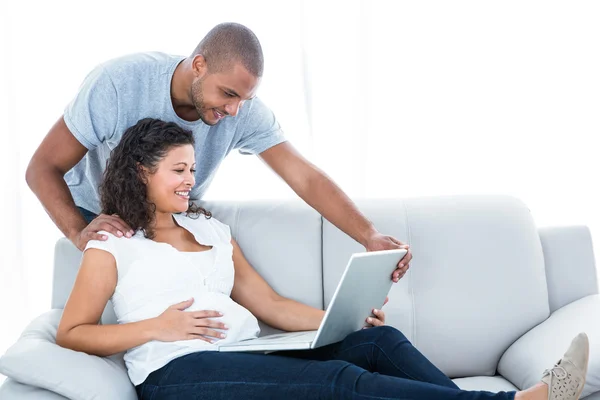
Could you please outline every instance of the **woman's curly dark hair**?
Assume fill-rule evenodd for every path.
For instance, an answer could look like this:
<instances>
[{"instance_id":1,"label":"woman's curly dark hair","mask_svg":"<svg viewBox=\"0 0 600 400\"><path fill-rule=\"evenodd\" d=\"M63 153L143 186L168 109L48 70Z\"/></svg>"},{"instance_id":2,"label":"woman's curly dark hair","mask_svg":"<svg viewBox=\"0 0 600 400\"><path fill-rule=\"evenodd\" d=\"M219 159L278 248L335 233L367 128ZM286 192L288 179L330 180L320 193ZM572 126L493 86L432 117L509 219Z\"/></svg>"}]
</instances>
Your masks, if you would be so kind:
<instances>
[{"instance_id":1,"label":"woman's curly dark hair","mask_svg":"<svg viewBox=\"0 0 600 400\"><path fill-rule=\"evenodd\" d=\"M162 121L158 119L146 118L126 130L119 143L112 151L99 189L101 202L102 212L109 215L116 214L134 230L143 230L145 237L152 239L154 235L152 227L155 216L156 206L147 199L147 189L142 166L152 173L156 172L158 164L172 148L185 145L194 145L193 134L174 123ZM207 218L211 218L211 213L202 208L197 206L190 202L187 214L197 218L201 213Z\"/></svg>"}]
</instances>

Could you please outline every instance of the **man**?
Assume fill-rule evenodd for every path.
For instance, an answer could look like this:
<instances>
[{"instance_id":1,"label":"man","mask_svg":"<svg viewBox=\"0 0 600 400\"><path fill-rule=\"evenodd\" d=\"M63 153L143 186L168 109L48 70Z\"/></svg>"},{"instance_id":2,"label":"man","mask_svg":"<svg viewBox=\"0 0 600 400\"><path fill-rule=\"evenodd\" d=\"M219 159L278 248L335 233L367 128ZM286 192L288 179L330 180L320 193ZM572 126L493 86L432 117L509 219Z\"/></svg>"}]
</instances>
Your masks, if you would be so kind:
<instances>
[{"instance_id":1,"label":"man","mask_svg":"<svg viewBox=\"0 0 600 400\"><path fill-rule=\"evenodd\" d=\"M103 230L121 237L133 235L132 229L117 216L100 215L98 188L111 150L116 146L125 130L143 118L151 117L178 123L195 134L197 160L196 185L191 194L190 199L201 199L220 163L231 150L236 149L245 154L256 154L281 176L296 193L323 216L370 251L409 247L394 238L379 233L331 179L300 155L284 137L274 115L255 95L262 76L264 62L261 46L256 36L246 27L232 22L215 26L203 39L191 55L186 58L157 53L144 53L127 56L101 64L87 76L74 100L66 108L64 114L51 129L33 156L27 169L26 180L60 230L82 251L89 240L106 240L99 232ZM409 251L392 276L395 283L406 273L412 256Z\"/></svg>"}]
</instances>

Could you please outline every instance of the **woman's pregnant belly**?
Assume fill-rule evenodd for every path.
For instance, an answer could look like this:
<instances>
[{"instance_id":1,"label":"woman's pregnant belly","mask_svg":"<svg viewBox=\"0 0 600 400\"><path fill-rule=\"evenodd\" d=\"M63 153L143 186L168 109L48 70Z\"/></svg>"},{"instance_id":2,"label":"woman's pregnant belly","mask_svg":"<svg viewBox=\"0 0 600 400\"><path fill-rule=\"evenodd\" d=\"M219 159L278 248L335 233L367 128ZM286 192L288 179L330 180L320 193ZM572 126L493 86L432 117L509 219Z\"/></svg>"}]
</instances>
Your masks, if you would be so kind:
<instances>
[{"instance_id":1,"label":"woman's pregnant belly","mask_svg":"<svg viewBox=\"0 0 600 400\"><path fill-rule=\"evenodd\" d=\"M223 339L219 339L216 343L231 343L258 337L260 330L257 319L246 309L232 300L229 296L218 292L205 292L194 297L194 303L184 311L191 312L195 311L212 310L223 313L222 317L214 318L209 319L221 322L227 325L228 329L224 330L217 329L217 331L223 332L227 337Z\"/></svg>"},{"instance_id":2,"label":"woman's pregnant belly","mask_svg":"<svg viewBox=\"0 0 600 400\"><path fill-rule=\"evenodd\" d=\"M223 339L209 338L216 340L215 344L224 343L231 343L257 337L260 331L257 319L246 309L232 300L228 295L220 292L212 292L204 290L194 290L189 292L175 291L169 291L154 295L151 300L136 302L139 306L129 310L125 315L116 314L120 323L135 322L159 316L169 307L192 297L194 301L191 306L182 312L189 312L209 310L219 311L223 316L209 319L221 322L227 325L228 329L224 330L217 329L217 331L222 332L227 336ZM176 341L188 346L207 346L207 342L200 339Z\"/></svg>"},{"instance_id":3,"label":"woman's pregnant belly","mask_svg":"<svg viewBox=\"0 0 600 400\"><path fill-rule=\"evenodd\" d=\"M141 383L153 371L162 367L175 358L199 351L216 351L219 344L229 343L258 337L260 330L257 320L247 309L236 303L228 296L219 292L204 292L195 294L193 304L182 312L190 312L206 310L213 310L221 312L224 316L213 319L225 323L229 329L225 330L219 330L227 335L225 339L209 338L215 341L210 343L200 339L181 340L171 342L151 341L134 348L128 350L124 357L130 378L134 382ZM167 296L160 301L154 297L151 307L147 306L139 309L135 312L130 313L131 318L135 313L140 320L160 315L163 311L171 305L182 301L181 295L176 295L177 299Z\"/></svg>"}]
</instances>

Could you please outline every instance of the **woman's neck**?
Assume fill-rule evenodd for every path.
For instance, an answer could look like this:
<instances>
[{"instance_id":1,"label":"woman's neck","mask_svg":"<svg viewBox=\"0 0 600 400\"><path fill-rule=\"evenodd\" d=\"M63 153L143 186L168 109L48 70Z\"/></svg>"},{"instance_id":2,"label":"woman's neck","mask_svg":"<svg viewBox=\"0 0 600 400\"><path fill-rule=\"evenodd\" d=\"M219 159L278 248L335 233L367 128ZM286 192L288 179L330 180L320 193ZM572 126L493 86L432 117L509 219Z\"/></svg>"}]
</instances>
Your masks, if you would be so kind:
<instances>
[{"instance_id":1,"label":"woman's neck","mask_svg":"<svg viewBox=\"0 0 600 400\"><path fill-rule=\"evenodd\" d=\"M171 213L156 212L153 227L153 231L158 231L172 229L177 227L177 225L173 218L173 214Z\"/></svg>"}]
</instances>

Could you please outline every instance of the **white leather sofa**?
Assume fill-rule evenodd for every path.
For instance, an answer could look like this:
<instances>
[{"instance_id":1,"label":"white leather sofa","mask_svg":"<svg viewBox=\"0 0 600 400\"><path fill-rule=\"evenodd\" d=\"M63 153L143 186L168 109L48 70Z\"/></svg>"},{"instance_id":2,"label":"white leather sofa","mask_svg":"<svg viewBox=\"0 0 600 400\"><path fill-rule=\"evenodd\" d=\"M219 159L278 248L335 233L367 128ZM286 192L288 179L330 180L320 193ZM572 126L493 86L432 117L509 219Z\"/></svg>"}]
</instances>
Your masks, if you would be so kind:
<instances>
[{"instance_id":1,"label":"white leather sofa","mask_svg":"<svg viewBox=\"0 0 600 400\"><path fill-rule=\"evenodd\" d=\"M494 391L523 389L538 381L544 369L549 368L560 358L574 336L581 331L587 331L591 345L591 352L587 383L583 396L591 400L600 400L600 301L596 269L589 230L583 226L558 227L538 229L528 208L515 198L501 196L447 197L358 201L359 207L375 224L379 230L411 245L414 256L409 273L391 290L386 311L388 324L400 329L415 346L462 388ZM250 262L279 293L322 309L328 304L350 254L365 250L302 202L220 202L203 204L215 217L231 226L233 234ZM81 254L67 239L61 239L56 245L52 303L52 309L62 309L67 299L78 269ZM47 390L20 383L9 377L0 389L0 399L57 399L65 397ZM102 319L103 323L112 323L115 319L109 302Z\"/></svg>"}]
</instances>

